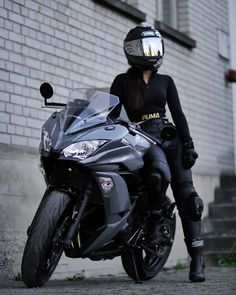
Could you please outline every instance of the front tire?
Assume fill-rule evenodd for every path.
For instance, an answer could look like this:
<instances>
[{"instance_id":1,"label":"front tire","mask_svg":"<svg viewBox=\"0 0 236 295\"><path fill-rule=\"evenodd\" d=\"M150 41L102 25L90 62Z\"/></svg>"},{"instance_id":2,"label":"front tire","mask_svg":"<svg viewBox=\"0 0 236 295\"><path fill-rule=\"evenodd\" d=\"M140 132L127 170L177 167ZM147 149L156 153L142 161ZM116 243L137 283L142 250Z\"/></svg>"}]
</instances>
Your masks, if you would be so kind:
<instances>
[{"instance_id":1,"label":"front tire","mask_svg":"<svg viewBox=\"0 0 236 295\"><path fill-rule=\"evenodd\" d=\"M142 281L149 280L155 277L160 271L162 269L168 258L172 248L172 242L168 245L162 244L158 245L155 249L151 249L157 256L148 251L148 247L143 246L140 243L139 247L133 247L126 250L121 256L122 264L125 271L127 275L131 278L135 280L140 280ZM172 219L166 218L161 226L167 231L168 238L172 241L174 240L176 225L176 216L174 215ZM135 267L133 266L135 262Z\"/></svg>"},{"instance_id":2,"label":"front tire","mask_svg":"<svg viewBox=\"0 0 236 295\"><path fill-rule=\"evenodd\" d=\"M59 240L61 238L65 230L65 224L68 217L66 213L70 199L67 193L55 190L48 193L41 202L29 229L28 236L22 260L21 271L23 282L29 287L40 287L48 281L57 265L63 252L62 246ZM57 232L57 241L52 241L55 236ZM58 236L58 234L62 235Z\"/></svg>"}]
</instances>

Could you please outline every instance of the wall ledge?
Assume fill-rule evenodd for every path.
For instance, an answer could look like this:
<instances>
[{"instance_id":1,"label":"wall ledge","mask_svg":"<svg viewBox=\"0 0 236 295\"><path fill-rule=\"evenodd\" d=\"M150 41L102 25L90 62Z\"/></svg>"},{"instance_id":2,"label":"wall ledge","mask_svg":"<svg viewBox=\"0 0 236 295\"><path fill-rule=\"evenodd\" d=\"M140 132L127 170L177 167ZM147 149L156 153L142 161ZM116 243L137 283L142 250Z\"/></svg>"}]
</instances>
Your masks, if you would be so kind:
<instances>
[{"instance_id":1,"label":"wall ledge","mask_svg":"<svg viewBox=\"0 0 236 295\"><path fill-rule=\"evenodd\" d=\"M189 49L195 48L196 46L196 41L185 34L171 27L160 21L155 21L155 26L160 33L164 36L185 47Z\"/></svg>"},{"instance_id":2,"label":"wall ledge","mask_svg":"<svg viewBox=\"0 0 236 295\"><path fill-rule=\"evenodd\" d=\"M95 2L102 5L107 7L120 13L121 14L126 16L136 21L137 22L141 22L146 21L146 14L139 10L135 8L135 7L124 2L119 0L113 1L115 0L92 0Z\"/></svg>"}]
</instances>

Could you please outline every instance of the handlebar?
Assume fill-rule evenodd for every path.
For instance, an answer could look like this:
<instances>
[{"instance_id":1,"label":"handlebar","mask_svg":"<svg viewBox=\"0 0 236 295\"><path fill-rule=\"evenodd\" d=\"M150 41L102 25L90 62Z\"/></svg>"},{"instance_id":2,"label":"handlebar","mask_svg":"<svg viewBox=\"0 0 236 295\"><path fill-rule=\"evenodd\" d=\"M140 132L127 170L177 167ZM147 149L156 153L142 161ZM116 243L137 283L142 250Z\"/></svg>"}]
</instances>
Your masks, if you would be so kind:
<instances>
[{"instance_id":1,"label":"handlebar","mask_svg":"<svg viewBox=\"0 0 236 295\"><path fill-rule=\"evenodd\" d=\"M177 132L175 127L173 124L165 126L162 130L161 132L161 136L163 139L163 141L161 141L157 139L153 136L148 133L147 133L141 129L140 125L137 123L126 121L119 118L114 121L115 124L121 124L121 125L126 127L131 133L136 134L140 133L143 136L154 144L161 146L164 142L164 141L172 139L176 136Z\"/></svg>"}]
</instances>

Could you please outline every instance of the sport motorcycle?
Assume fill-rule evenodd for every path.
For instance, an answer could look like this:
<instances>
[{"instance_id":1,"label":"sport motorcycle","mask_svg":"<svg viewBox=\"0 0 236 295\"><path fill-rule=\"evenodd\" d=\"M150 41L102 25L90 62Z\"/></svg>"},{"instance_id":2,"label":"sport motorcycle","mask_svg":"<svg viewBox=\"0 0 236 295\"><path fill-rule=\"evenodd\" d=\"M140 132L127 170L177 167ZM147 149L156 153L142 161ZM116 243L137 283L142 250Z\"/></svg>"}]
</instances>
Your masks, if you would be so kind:
<instances>
[{"instance_id":1,"label":"sport motorcycle","mask_svg":"<svg viewBox=\"0 0 236 295\"><path fill-rule=\"evenodd\" d=\"M155 247L150 247L146 242L147 234L150 221L150 212L147 189L145 184L143 155L153 145L160 145L174 134L170 126L163 129L162 135L163 141L158 140L141 130L140 125L120 119L112 119L110 115L112 111L119 103L119 98L111 94L96 90L88 89L77 89L72 91L66 104L62 103L48 102L54 93L50 84L44 82L39 89L44 99L45 107L61 108L52 114L42 127L40 150L41 169L43 173L47 187L32 222L27 231L28 238L25 246L21 268L23 282L29 287L39 287L45 284L54 272L63 252L69 258L88 258L95 261L115 258L120 255L123 267L128 276L137 282L148 280L156 276L163 267L169 256L174 239L176 223L174 208L176 203L171 203L164 217L160 220L158 229L160 238Z\"/></svg>"}]
</instances>

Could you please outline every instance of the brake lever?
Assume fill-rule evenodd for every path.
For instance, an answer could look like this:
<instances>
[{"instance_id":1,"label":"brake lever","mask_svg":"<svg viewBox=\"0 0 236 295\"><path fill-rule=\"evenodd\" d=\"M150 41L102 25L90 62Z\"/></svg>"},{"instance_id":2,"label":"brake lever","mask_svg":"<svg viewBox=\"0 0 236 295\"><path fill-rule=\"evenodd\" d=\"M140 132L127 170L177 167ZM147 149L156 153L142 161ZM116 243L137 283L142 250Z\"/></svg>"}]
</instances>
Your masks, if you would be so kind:
<instances>
[{"instance_id":1,"label":"brake lever","mask_svg":"<svg viewBox=\"0 0 236 295\"><path fill-rule=\"evenodd\" d=\"M144 137L149 141L150 141L154 144L160 146L162 146L162 142L157 139L149 134L143 131L141 128L139 123L129 122L124 120L118 119L117 119L113 122L116 124L120 124L126 127L132 135L140 134Z\"/></svg>"},{"instance_id":2,"label":"brake lever","mask_svg":"<svg viewBox=\"0 0 236 295\"><path fill-rule=\"evenodd\" d=\"M138 130L131 127L130 126L129 130L131 134L136 135L136 134L141 135L150 142L155 145L162 146L162 142L157 139L149 134L145 132L142 130Z\"/></svg>"}]
</instances>

